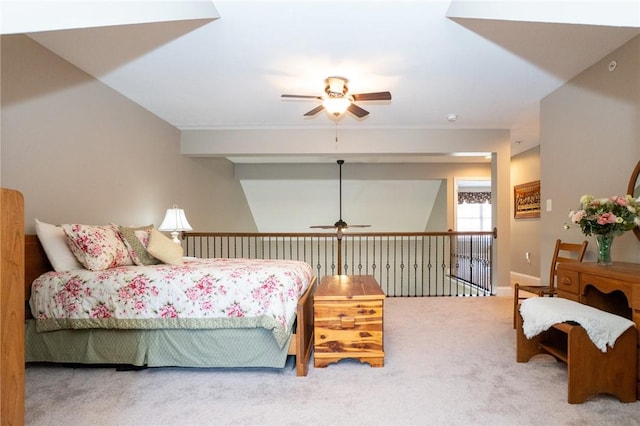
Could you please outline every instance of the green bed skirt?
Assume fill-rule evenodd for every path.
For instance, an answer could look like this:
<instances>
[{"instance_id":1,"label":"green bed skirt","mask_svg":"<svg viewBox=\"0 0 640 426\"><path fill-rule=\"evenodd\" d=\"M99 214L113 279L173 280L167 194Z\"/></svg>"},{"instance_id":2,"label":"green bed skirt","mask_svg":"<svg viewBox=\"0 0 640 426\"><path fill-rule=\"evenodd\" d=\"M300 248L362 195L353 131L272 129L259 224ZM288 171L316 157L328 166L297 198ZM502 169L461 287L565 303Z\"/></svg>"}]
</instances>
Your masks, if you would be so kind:
<instances>
[{"instance_id":1,"label":"green bed skirt","mask_svg":"<svg viewBox=\"0 0 640 426\"><path fill-rule=\"evenodd\" d=\"M271 332L263 328L241 329L197 329L129 330L93 329L85 330L61 330L38 333L35 329L35 320L27 320L25 331L25 348L26 362L78 363L83 364L124 364L137 366L160 367L164 366L181 367L262 367L283 368L286 363L291 334L283 348L279 347Z\"/></svg>"}]
</instances>

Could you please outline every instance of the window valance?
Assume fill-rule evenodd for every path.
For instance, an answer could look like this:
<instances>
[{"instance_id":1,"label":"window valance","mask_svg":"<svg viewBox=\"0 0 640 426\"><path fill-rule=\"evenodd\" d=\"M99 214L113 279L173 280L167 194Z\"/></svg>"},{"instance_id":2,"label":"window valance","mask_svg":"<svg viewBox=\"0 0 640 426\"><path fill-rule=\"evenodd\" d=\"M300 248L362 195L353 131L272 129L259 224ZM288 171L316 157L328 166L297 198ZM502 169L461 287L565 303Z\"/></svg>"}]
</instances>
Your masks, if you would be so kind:
<instances>
[{"instance_id":1,"label":"window valance","mask_svg":"<svg viewBox=\"0 0 640 426\"><path fill-rule=\"evenodd\" d=\"M486 203L491 204L491 192L458 192L458 204L482 204Z\"/></svg>"}]
</instances>

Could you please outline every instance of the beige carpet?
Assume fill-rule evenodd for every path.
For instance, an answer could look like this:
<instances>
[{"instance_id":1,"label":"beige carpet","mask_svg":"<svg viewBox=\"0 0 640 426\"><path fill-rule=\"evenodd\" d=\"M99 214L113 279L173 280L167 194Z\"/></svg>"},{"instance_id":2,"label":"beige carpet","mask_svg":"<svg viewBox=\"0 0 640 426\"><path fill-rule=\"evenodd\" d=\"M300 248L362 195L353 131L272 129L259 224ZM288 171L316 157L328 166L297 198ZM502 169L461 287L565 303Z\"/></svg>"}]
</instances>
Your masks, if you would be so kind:
<instances>
[{"instance_id":1,"label":"beige carpet","mask_svg":"<svg viewBox=\"0 0 640 426\"><path fill-rule=\"evenodd\" d=\"M292 366L284 370L151 369L134 372L117 372L111 369L44 367L27 368L26 425L640 425L640 403L622 404L609 395L596 396L580 406L567 404L566 367L546 355L524 364L515 363L515 332L512 328L511 298L491 297L484 298L390 298L385 301L385 368L373 368L355 361L345 360L321 370L311 367L308 377L297 378Z\"/></svg>"}]
</instances>

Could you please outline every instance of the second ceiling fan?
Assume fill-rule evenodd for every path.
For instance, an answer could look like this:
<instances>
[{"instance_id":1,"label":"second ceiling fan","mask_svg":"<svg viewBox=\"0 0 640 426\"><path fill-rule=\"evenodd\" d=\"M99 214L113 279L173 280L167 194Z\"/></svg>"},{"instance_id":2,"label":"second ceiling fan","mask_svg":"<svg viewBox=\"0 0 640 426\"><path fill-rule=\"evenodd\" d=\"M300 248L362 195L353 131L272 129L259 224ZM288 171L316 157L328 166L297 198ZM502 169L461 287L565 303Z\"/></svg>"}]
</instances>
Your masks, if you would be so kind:
<instances>
[{"instance_id":1,"label":"second ceiling fan","mask_svg":"<svg viewBox=\"0 0 640 426\"><path fill-rule=\"evenodd\" d=\"M310 226L310 228L329 229L336 229L340 233L345 229L352 227L369 227L372 225L348 225L342 218L342 175L341 170L345 160L337 160L337 164L339 165L339 219L332 225L318 225Z\"/></svg>"},{"instance_id":2,"label":"second ceiling fan","mask_svg":"<svg viewBox=\"0 0 640 426\"><path fill-rule=\"evenodd\" d=\"M321 100L322 104L305 113L304 116L313 116L325 109L337 118L347 110L359 118L367 116L369 112L353 103L359 101L380 101L391 100L391 95L389 91L357 94L350 94L347 87L348 80L343 77L334 76L326 78L325 95L321 96L309 95L302 95L284 94L280 96L284 98L311 99Z\"/></svg>"}]
</instances>

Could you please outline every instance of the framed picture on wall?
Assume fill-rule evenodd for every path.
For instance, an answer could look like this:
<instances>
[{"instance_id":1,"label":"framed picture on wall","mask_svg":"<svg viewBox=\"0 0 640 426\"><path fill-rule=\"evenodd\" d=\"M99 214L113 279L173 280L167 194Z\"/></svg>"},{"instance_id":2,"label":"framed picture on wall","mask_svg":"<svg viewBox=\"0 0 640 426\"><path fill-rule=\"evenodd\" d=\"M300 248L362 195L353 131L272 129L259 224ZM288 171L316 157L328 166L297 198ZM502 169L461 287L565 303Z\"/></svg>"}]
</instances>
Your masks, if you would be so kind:
<instances>
[{"instance_id":1,"label":"framed picture on wall","mask_svg":"<svg viewBox=\"0 0 640 426\"><path fill-rule=\"evenodd\" d=\"M514 186L514 219L531 218L540 218L540 180Z\"/></svg>"}]
</instances>

